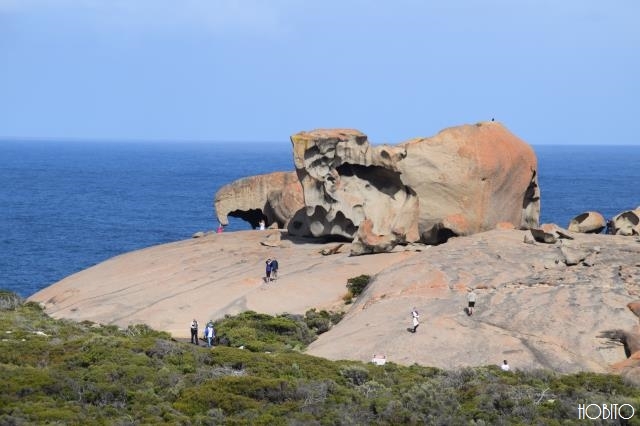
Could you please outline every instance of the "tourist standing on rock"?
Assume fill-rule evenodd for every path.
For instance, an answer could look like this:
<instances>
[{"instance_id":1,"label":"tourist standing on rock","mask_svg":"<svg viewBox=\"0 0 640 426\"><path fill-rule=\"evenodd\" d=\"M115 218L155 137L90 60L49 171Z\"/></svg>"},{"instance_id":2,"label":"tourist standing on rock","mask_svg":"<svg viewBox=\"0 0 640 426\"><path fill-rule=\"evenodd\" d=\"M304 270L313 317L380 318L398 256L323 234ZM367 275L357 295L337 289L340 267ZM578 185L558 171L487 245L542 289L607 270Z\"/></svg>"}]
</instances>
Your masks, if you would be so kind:
<instances>
[{"instance_id":1,"label":"tourist standing on rock","mask_svg":"<svg viewBox=\"0 0 640 426\"><path fill-rule=\"evenodd\" d=\"M277 280L278 276L278 266L279 268L278 262L276 259L272 259L271 262L271 280Z\"/></svg>"},{"instance_id":2,"label":"tourist standing on rock","mask_svg":"<svg viewBox=\"0 0 640 426\"><path fill-rule=\"evenodd\" d=\"M213 340L215 337L215 333L214 328L212 323L209 323L206 328L205 333L207 340L207 346L211 348Z\"/></svg>"},{"instance_id":3,"label":"tourist standing on rock","mask_svg":"<svg viewBox=\"0 0 640 426\"><path fill-rule=\"evenodd\" d=\"M268 283L271 279L272 266L272 262L271 259L267 259L265 263L266 265L266 271L265 282Z\"/></svg>"},{"instance_id":4,"label":"tourist standing on rock","mask_svg":"<svg viewBox=\"0 0 640 426\"><path fill-rule=\"evenodd\" d=\"M467 313L469 317L473 314L473 310L475 306L476 299L476 295L473 289L468 293L467 298L468 304Z\"/></svg>"},{"instance_id":5,"label":"tourist standing on rock","mask_svg":"<svg viewBox=\"0 0 640 426\"><path fill-rule=\"evenodd\" d=\"M259 230L265 230L266 225L264 220L262 218L259 222Z\"/></svg>"},{"instance_id":6,"label":"tourist standing on rock","mask_svg":"<svg viewBox=\"0 0 640 426\"><path fill-rule=\"evenodd\" d=\"M504 371L510 371L510 367L507 361L508 360L504 360L502 366L501 364L501 369Z\"/></svg>"},{"instance_id":7,"label":"tourist standing on rock","mask_svg":"<svg viewBox=\"0 0 640 426\"><path fill-rule=\"evenodd\" d=\"M196 319L193 319L193 320L190 327L191 337L191 343L194 344L199 345L198 340L198 323Z\"/></svg>"},{"instance_id":8,"label":"tourist standing on rock","mask_svg":"<svg viewBox=\"0 0 640 426\"><path fill-rule=\"evenodd\" d=\"M412 333L415 333L419 324L419 314L416 307L414 307L411 313L412 317L412 329L410 329Z\"/></svg>"}]
</instances>

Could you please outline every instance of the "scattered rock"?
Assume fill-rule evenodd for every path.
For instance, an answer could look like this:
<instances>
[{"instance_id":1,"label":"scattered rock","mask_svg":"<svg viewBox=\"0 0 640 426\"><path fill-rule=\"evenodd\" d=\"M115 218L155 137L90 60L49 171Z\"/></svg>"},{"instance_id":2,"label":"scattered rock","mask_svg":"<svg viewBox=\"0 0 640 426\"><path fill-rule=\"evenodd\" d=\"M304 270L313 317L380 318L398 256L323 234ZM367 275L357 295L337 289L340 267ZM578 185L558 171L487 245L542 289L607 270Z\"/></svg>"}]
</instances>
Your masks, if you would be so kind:
<instances>
[{"instance_id":1,"label":"scattered rock","mask_svg":"<svg viewBox=\"0 0 640 426\"><path fill-rule=\"evenodd\" d=\"M640 235L640 209L636 209L623 212L615 216L610 222L610 232L616 235L631 236Z\"/></svg>"},{"instance_id":2,"label":"scattered rock","mask_svg":"<svg viewBox=\"0 0 640 426\"><path fill-rule=\"evenodd\" d=\"M552 234L544 231L545 230L539 229L531 229L529 230L535 240L535 241L548 244L553 244L557 242L557 238Z\"/></svg>"},{"instance_id":3,"label":"scattered rock","mask_svg":"<svg viewBox=\"0 0 640 426\"><path fill-rule=\"evenodd\" d=\"M266 237L261 243L262 245L270 247L279 247L281 244L281 235L279 231L268 234Z\"/></svg>"},{"instance_id":4,"label":"scattered rock","mask_svg":"<svg viewBox=\"0 0 640 426\"><path fill-rule=\"evenodd\" d=\"M524 236L524 243L529 244L535 244L535 240L534 237L530 231L528 232L526 232Z\"/></svg>"},{"instance_id":5,"label":"scattered rock","mask_svg":"<svg viewBox=\"0 0 640 426\"><path fill-rule=\"evenodd\" d=\"M571 219L567 231L585 233L600 233L606 228L606 219L599 213L594 211L590 211L581 214Z\"/></svg>"},{"instance_id":6,"label":"scattered rock","mask_svg":"<svg viewBox=\"0 0 640 426\"><path fill-rule=\"evenodd\" d=\"M329 248L325 248L320 251L321 254L326 256L328 255L332 255L338 253L344 244L339 244Z\"/></svg>"}]
</instances>

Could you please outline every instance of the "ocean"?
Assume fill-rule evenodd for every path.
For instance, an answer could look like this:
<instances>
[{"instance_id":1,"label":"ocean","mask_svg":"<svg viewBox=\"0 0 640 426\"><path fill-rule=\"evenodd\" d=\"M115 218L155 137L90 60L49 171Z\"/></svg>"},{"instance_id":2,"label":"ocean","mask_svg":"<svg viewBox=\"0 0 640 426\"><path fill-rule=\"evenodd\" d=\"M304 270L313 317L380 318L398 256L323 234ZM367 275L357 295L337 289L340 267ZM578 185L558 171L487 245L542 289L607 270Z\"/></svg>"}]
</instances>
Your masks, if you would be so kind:
<instances>
[{"instance_id":1,"label":"ocean","mask_svg":"<svg viewBox=\"0 0 640 426\"><path fill-rule=\"evenodd\" d=\"M291 147L289 142L255 143L174 143L51 141L0 141L0 288L10 290L26 297L67 276L119 254L154 245L190 238L195 232L213 230L217 226L212 199L220 187L242 177L282 170L293 170ZM608 218L624 210L632 209L640 205L640 146L561 146L541 145L533 147L538 157L541 194L541 223L553 222L565 227L572 217L589 210L596 210ZM231 217L226 232L251 228L246 222Z\"/></svg>"}]
</instances>

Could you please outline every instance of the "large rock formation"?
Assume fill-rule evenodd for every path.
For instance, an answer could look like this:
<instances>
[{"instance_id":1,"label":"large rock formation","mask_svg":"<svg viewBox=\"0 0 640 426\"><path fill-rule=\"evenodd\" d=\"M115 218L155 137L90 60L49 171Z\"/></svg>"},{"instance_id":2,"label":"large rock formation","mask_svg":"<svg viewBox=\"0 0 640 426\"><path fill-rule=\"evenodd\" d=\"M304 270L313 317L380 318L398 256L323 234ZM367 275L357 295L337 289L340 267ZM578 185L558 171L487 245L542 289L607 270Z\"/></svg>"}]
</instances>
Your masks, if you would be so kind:
<instances>
[{"instance_id":1,"label":"large rock formation","mask_svg":"<svg viewBox=\"0 0 640 426\"><path fill-rule=\"evenodd\" d=\"M370 146L366 136L358 131L341 129L301 132L291 137L296 168L304 193L305 210L300 211L290 223L289 232L300 235L337 236L355 240L352 250L355 254L391 250L397 243L419 241L431 244L442 243L452 236L467 235L495 228L498 223L509 222L518 227L530 228L539 225L540 195L537 180L537 160L532 149L497 122L488 122L449 128L430 138L415 139L395 146Z\"/></svg>"},{"instance_id":2,"label":"large rock formation","mask_svg":"<svg viewBox=\"0 0 640 426\"><path fill-rule=\"evenodd\" d=\"M214 204L218 221L223 225L228 225L228 216L238 217L250 223L252 227L257 228L260 220L264 220L268 226L276 222L280 228L287 226L289 221L299 209L303 207L302 189L295 172L276 172L244 178L222 187L216 194Z\"/></svg>"},{"instance_id":3,"label":"large rock formation","mask_svg":"<svg viewBox=\"0 0 640 426\"><path fill-rule=\"evenodd\" d=\"M331 250L334 244L320 245L284 236L278 247L263 246L264 237L282 232L268 229L265 233L250 231L214 234L124 254L73 275L33 295L29 300L42 302L52 316L124 326L140 322L188 339L190 322L194 317L203 322L248 310L273 314L280 313L304 314L309 308L348 310L343 320L313 343L307 352L327 358L369 361L373 354L385 354L388 361L405 365L418 364L447 368L501 363L504 358L517 370L544 367L563 372L588 371L605 372L610 365L626 360L624 347L599 336L610 330L626 330L629 341L636 338L638 319L626 304L640 299L640 245L636 238L597 234L571 234L573 241L562 237L554 244L524 244L525 230L496 230L453 239L438 246L410 245L412 252L396 247L391 253L353 257L345 250L326 256L321 249ZM343 304L347 278L369 273L374 279L352 305ZM276 285L263 284L264 260L269 257L280 260L280 277ZM473 317L465 315L466 293L472 287L478 296ZM416 334L405 331L411 322L410 311L415 305L421 313L421 324ZM634 353L640 345L629 344Z\"/></svg>"},{"instance_id":4,"label":"large rock formation","mask_svg":"<svg viewBox=\"0 0 640 426\"><path fill-rule=\"evenodd\" d=\"M418 199L414 191L403 182L397 167L406 155L405 148L387 146L371 147L365 135L355 130L333 129L299 133L291 137L297 174L303 187L306 209L300 212L292 222L289 231L293 234L302 235L342 237L355 240L352 250L356 253L387 251L399 242L419 240L417 219L418 211Z\"/></svg>"},{"instance_id":5,"label":"large rock formation","mask_svg":"<svg viewBox=\"0 0 640 426\"><path fill-rule=\"evenodd\" d=\"M407 155L397 166L402 180L419 196L419 228L422 242L439 244L451 236L469 235L478 232L493 229L499 222L509 222L520 228L532 228L538 226L540 210L540 193L537 177L537 159L532 148L497 122L485 122L474 125L466 125L446 129L431 138L415 139L399 145L406 149Z\"/></svg>"}]
</instances>

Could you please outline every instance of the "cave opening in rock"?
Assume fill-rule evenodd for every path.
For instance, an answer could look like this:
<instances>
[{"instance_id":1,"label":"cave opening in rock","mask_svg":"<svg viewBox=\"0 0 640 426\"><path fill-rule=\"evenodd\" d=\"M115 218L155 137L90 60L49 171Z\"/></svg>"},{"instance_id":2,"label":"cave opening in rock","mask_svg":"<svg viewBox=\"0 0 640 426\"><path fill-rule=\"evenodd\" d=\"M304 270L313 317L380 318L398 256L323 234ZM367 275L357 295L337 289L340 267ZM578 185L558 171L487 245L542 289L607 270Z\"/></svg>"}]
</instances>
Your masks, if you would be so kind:
<instances>
[{"instance_id":1,"label":"cave opening in rock","mask_svg":"<svg viewBox=\"0 0 640 426\"><path fill-rule=\"evenodd\" d=\"M407 191L407 189L400 179L400 172L394 171L378 166L365 166L349 163L345 163L335 168L340 176L350 177L354 176L370 184L377 190L391 197L393 197L399 190L403 190Z\"/></svg>"},{"instance_id":2,"label":"cave opening in rock","mask_svg":"<svg viewBox=\"0 0 640 426\"><path fill-rule=\"evenodd\" d=\"M261 209L252 209L248 210L235 210L228 213L228 216L239 218L249 223L255 229L259 228L259 223L262 219L267 223L267 217L263 213ZM269 226L269 223L266 224Z\"/></svg>"}]
</instances>

